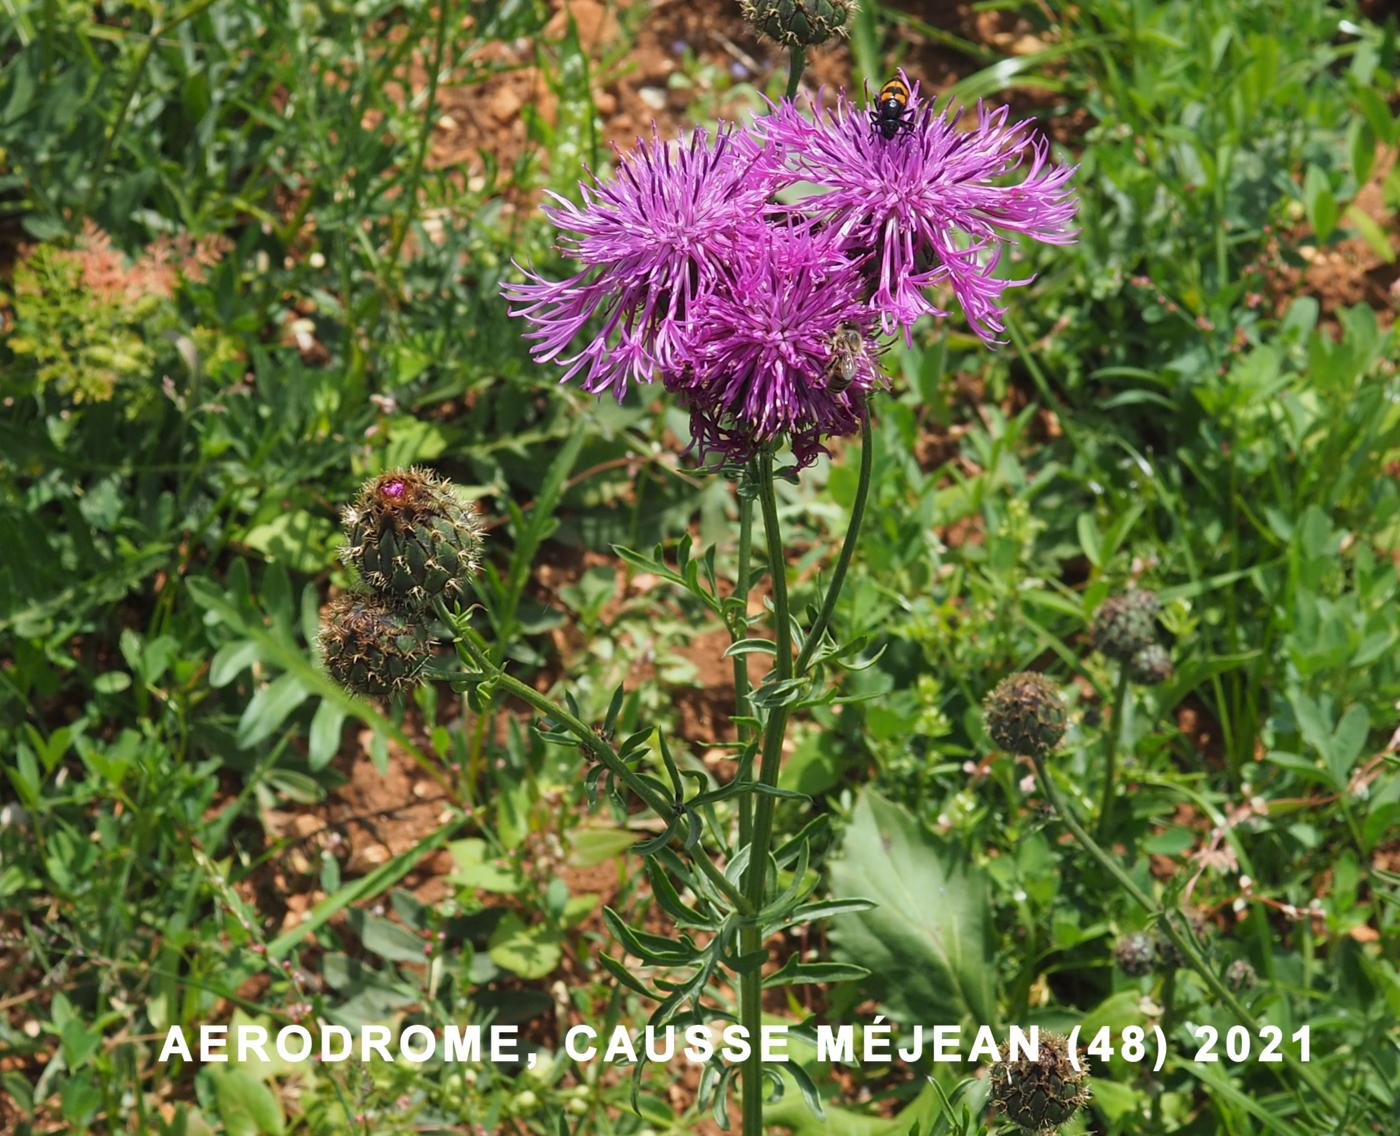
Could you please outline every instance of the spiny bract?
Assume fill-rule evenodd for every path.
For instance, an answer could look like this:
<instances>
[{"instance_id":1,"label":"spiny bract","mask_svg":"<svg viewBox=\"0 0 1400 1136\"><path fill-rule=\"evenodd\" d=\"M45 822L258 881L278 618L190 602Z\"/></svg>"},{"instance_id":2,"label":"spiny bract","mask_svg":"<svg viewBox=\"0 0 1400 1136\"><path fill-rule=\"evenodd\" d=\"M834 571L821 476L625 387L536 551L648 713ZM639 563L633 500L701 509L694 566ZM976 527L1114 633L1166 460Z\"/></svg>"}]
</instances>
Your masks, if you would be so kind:
<instances>
[{"instance_id":1,"label":"spiny bract","mask_svg":"<svg viewBox=\"0 0 1400 1136\"><path fill-rule=\"evenodd\" d=\"M1185 965L1186 959L1162 927L1158 926L1153 932L1157 953L1157 962L1161 972L1166 973L1176 970ZM1187 931L1182 925L1182 921L1189 925L1189 935L1209 953L1209 943L1210 925L1200 912L1193 910L1180 912L1180 918L1176 924L1178 930Z\"/></svg>"},{"instance_id":2,"label":"spiny bract","mask_svg":"<svg viewBox=\"0 0 1400 1136\"><path fill-rule=\"evenodd\" d=\"M1135 653L1127 663L1128 674L1132 681L1144 685L1158 685L1170 679L1173 673L1173 666L1167 650L1159 644L1153 643Z\"/></svg>"},{"instance_id":3,"label":"spiny bract","mask_svg":"<svg viewBox=\"0 0 1400 1136\"><path fill-rule=\"evenodd\" d=\"M1139 977L1153 972L1157 959L1157 947L1152 935L1140 932L1134 932L1121 937L1115 946L1114 955L1119 966L1129 977Z\"/></svg>"},{"instance_id":4,"label":"spiny bract","mask_svg":"<svg viewBox=\"0 0 1400 1136\"><path fill-rule=\"evenodd\" d=\"M459 499L447 482L422 469L406 469L381 474L365 484L353 504L342 512L347 541L341 555L347 564L355 568L370 588L397 604L421 611L438 598L452 600L463 594L464 580L478 569L483 527L474 506Z\"/></svg>"},{"instance_id":5,"label":"spiny bract","mask_svg":"<svg viewBox=\"0 0 1400 1136\"><path fill-rule=\"evenodd\" d=\"M1067 719L1064 701L1056 685L1042 674L1024 671L1002 680L984 700L985 720L989 734L999 747L1012 754L1043 758L1057 746L1066 731Z\"/></svg>"},{"instance_id":6,"label":"spiny bract","mask_svg":"<svg viewBox=\"0 0 1400 1136\"><path fill-rule=\"evenodd\" d=\"M1237 959L1230 963L1225 972L1225 981L1231 990L1237 993L1254 987L1258 980L1256 971L1247 960Z\"/></svg>"},{"instance_id":7,"label":"spiny bract","mask_svg":"<svg viewBox=\"0 0 1400 1136\"><path fill-rule=\"evenodd\" d=\"M741 7L745 17L759 32L787 47L821 44L834 35L845 35L848 18L857 6L853 0L741 0Z\"/></svg>"},{"instance_id":8,"label":"spiny bract","mask_svg":"<svg viewBox=\"0 0 1400 1136\"><path fill-rule=\"evenodd\" d=\"M355 593L338 596L326 607L319 636L319 646L328 673L341 685L352 692L373 697L381 697L401 693L422 682L424 669L432 653L433 644L427 633L410 618L375 596Z\"/></svg>"},{"instance_id":9,"label":"spiny bract","mask_svg":"<svg viewBox=\"0 0 1400 1136\"><path fill-rule=\"evenodd\" d=\"M1035 1060L1025 1057L995 1065L991 1074L991 1097L1010 1121L1022 1129L1040 1136L1050 1136L1089 1100L1087 1060L1081 1055L1079 1059L1080 1069L1075 1069L1069 1058L1067 1041L1062 1035L1041 1031Z\"/></svg>"},{"instance_id":10,"label":"spiny bract","mask_svg":"<svg viewBox=\"0 0 1400 1136\"><path fill-rule=\"evenodd\" d=\"M1133 589L1121 595L1109 597L1098 608L1092 621L1091 632L1094 647L1109 657L1125 662L1131 661L1135 655L1156 642L1156 618L1161 605L1154 593L1139 589Z\"/></svg>"}]
</instances>

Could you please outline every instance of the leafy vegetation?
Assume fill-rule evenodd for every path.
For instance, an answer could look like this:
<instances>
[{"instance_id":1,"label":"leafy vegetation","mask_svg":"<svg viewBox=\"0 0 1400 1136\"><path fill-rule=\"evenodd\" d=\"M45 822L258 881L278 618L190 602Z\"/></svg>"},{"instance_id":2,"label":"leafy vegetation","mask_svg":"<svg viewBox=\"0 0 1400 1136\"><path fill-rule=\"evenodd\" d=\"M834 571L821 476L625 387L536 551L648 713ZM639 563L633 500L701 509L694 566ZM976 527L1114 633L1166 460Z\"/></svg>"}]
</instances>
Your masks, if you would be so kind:
<instances>
[{"instance_id":1,"label":"leafy vegetation","mask_svg":"<svg viewBox=\"0 0 1400 1136\"><path fill-rule=\"evenodd\" d=\"M688 1134L740 1119L736 1076L570 1060L561 1042L570 1025L642 1027L683 934L704 945L706 926L675 929L704 897L669 884L678 859L639 814L613 803L557 720L508 695L507 677L625 746L645 731L628 760L655 782L719 789L736 773L735 680L760 686L772 648L726 657L732 635L772 636L773 584L764 561L745 612L708 578L733 576L743 507L731 481L689 467L686 415L647 392L596 402L532 363L498 293L518 262L567 271L536 208L658 117L669 136L783 94L788 62L719 0L681 16L637 4L260 5L194 0L183 5L14 3L0 29L0 768L0 1129L19 1132ZM963 101L1005 101L1036 118L1078 170L1078 243L1009 257L1007 344L989 353L957 319L929 323L882 358L894 389L873 401L872 434L776 489L792 613L810 629L871 460L869 507L831 628L846 647L832 697L794 711L772 804L781 881L822 909L770 939L764 1018L798 1030L767 1124L794 1133L976 1133L998 1123L978 1062L821 1062L801 1030L886 1016L904 1045L914 1024L1112 1030L1071 1133L1391 1133L1400 1123L1400 764L1396 760L1400 419L1396 372L1396 30L1351 3L1106 0L996 4L939 27L914 6L866 1L852 17L850 44L811 51L806 80L878 85L897 64ZM452 478L488 519L474 626L498 682L435 683L385 705L347 695L314 661L326 595L350 588L336 515L368 476L418 463ZM311 1021L347 1025L517 1025L534 1061L160 1062L168 1028ZM999 680L1040 670L1065 693L1069 732L1042 763L997 752L980 708ZM1094 613L1132 586L1156 592L1171 675L1147 684L1095 647ZM1242 1015L1310 1039L1306 1070L1240 1054ZM1170 1042L1160 1070L1133 1058L1127 1030L1159 1026ZM720 796L703 847L724 861L719 839L746 806ZM709 1005L734 1010L739 992L716 975ZM1219 1062L1195 1061L1210 1030Z\"/></svg>"}]
</instances>

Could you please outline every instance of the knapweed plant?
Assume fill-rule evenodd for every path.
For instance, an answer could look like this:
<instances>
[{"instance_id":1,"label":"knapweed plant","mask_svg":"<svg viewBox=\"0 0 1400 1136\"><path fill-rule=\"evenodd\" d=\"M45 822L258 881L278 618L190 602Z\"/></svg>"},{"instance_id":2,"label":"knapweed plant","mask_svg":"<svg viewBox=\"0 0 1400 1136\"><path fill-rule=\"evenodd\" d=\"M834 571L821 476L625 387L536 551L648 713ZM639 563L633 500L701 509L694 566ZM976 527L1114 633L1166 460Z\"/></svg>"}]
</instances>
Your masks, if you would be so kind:
<instances>
[{"instance_id":1,"label":"knapweed plant","mask_svg":"<svg viewBox=\"0 0 1400 1136\"><path fill-rule=\"evenodd\" d=\"M1087 829L1060 791L1049 767L1066 735L1069 719L1065 699L1054 681L1039 672L1020 672L1003 679L987 696L982 707L987 733L1000 749L1030 762L1043 797L1084 853L1091 857L1152 923L1151 932L1126 934L1115 946L1115 962L1131 977L1161 969L1168 977L1163 993L1165 1020L1170 1024L1176 970L1192 969L1215 1000L1228 1009L1235 1021L1258 1037L1263 1024L1238 996L1254 976L1248 963L1221 971L1208 954L1205 922L1198 914L1158 901ZM1164 671L1170 674L1170 660L1156 638L1157 597L1150 592L1135 589L1106 601L1096 613L1092 628L1094 645L1105 654L1125 660L1112 713L1121 718L1130 704L1126 694L1126 679L1146 683L1162 681ZM1086 1099L1079 1076L1061 1080L1062 1066L1053 1056L1034 1070L1034 1088L1025 1077L1017 1089L1014 1068L999 1065L992 1074L993 1097L1022 1130L1050 1134ZM1285 1085L1309 1096L1311 1107L1324 1115L1320 1123L1329 1124L1345 1113L1322 1078L1294 1053L1285 1049L1271 1067ZM1109 727L1104 794L1096 826L1106 832L1114 809L1113 758L1123 727L1117 720ZM1156 659L1152 668L1135 669L1133 661L1148 650Z\"/></svg>"},{"instance_id":2,"label":"knapweed plant","mask_svg":"<svg viewBox=\"0 0 1400 1136\"><path fill-rule=\"evenodd\" d=\"M578 203L558 196L546 210L578 272L559 281L531 272L504 290L539 363L562 367L561 379L622 400L632 387L660 383L689 410L694 454L734 482L738 512L737 551L727 582L715 547L696 560L683 541L672 566L662 555L618 549L622 558L687 590L723 621L731 636L738 756L726 781L680 766L667 739L651 727L615 737L621 689L602 722L587 721L571 695L562 707L506 671L501 654L474 628L464 580L475 554L475 522L431 480L413 472L381 475L347 513L348 556L373 594L339 600L323 638L331 671L365 694L391 693L432 674L467 692L473 706L507 694L534 708L546 740L577 748L590 797L606 797L623 816L641 808L660 820L660 831L636 845L658 902L676 925L672 937L639 930L608 910L607 923L626 953L663 972L652 984L617 960L603 960L619 982L655 1001L652 1026L736 1022L758 1038L764 988L861 976L863 967L791 959L765 974L769 940L789 928L868 905L859 898L812 901L821 819L774 847L774 812L779 798L799 796L777 786L787 726L802 710L838 699L835 672L864 666L865 640L843 638L831 622L858 537L870 484L872 400L886 382L878 360L889 335L912 339L924 317L945 318L952 298L978 336L996 341L1006 289L1026 282L1003 274L1008 237L1014 233L1057 245L1073 238L1072 168L1056 164L1029 123L1012 121L1006 109L938 107L909 83L899 131L885 131L843 93L829 109L782 100L749 126L725 124L675 143L655 135L582 186ZM799 477L836 437L861 436L858 493L820 604L802 615L791 607L774 481ZM764 1101L784 1083L751 1044L747 1060L704 1070L699 1102L727 1122L727 1098L737 1070L745 1136L761 1133ZM427 663L431 638L446 632L461 662L452 672ZM749 598L767 571L767 615L751 617ZM772 661L764 679L751 688L747 658L758 653ZM784 1065L816 1109L819 1097L799 1064Z\"/></svg>"}]
</instances>

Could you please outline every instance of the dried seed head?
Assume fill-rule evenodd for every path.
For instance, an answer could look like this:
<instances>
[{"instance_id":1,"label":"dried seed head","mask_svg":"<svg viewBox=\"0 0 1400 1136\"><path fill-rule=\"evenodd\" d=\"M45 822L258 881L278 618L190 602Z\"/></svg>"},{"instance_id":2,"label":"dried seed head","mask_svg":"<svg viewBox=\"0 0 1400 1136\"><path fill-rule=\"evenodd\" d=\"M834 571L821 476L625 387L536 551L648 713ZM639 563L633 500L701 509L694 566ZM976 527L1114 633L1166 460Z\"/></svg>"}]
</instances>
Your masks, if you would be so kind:
<instances>
[{"instance_id":1,"label":"dried seed head","mask_svg":"<svg viewBox=\"0 0 1400 1136\"><path fill-rule=\"evenodd\" d=\"M1170 679L1173 673L1173 666L1169 655L1164 647L1154 643L1136 652L1127 663L1128 674L1131 681L1145 685L1158 685Z\"/></svg>"},{"instance_id":2,"label":"dried seed head","mask_svg":"<svg viewBox=\"0 0 1400 1136\"><path fill-rule=\"evenodd\" d=\"M483 528L474 506L457 498L449 483L424 470L407 469L382 474L365 483L353 504L344 509L342 520L348 538L341 557L356 570L371 588L398 605L418 610L429 606L435 598L454 599L463 593L465 579L478 570Z\"/></svg>"},{"instance_id":3,"label":"dried seed head","mask_svg":"<svg viewBox=\"0 0 1400 1136\"><path fill-rule=\"evenodd\" d=\"M432 639L412 619L375 596L346 593L334 599L325 611L319 636L319 646L328 673L341 685L352 692L373 697L382 697L401 693L421 683L424 668L432 653Z\"/></svg>"},{"instance_id":4,"label":"dried seed head","mask_svg":"<svg viewBox=\"0 0 1400 1136\"><path fill-rule=\"evenodd\" d=\"M1128 663L1137 653L1156 643L1156 618L1161 606L1154 593L1134 588L1124 594L1108 598L1100 605L1093 618L1091 632L1094 647L1109 657Z\"/></svg>"},{"instance_id":5,"label":"dried seed head","mask_svg":"<svg viewBox=\"0 0 1400 1136\"><path fill-rule=\"evenodd\" d=\"M1257 982L1257 975L1253 967L1247 960L1237 959L1230 963L1225 972L1225 982L1232 991L1239 992L1254 987Z\"/></svg>"},{"instance_id":6,"label":"dried seed head","mask_svg":"<svg viewBox=\"0 0 1400 1136\"><path fill-rule=\"evenodd\" d=\"M1026 672L1012 675L1001 681L987 697L983 705L988 732L997 745L1008 752L1040 759L1052 752L1063 737L1067 723L1065 704L1057 686L1042 674Z\"/></svg>"},{"instance_id":7,"label":"dried seed head","mask_svg":"<svg viewBox=\"0 0 1400 1136\"><path fill-rule=\"evenodd\" d=\"M848 18L857 6L854 0L741 0L741 8L745 17L758 32L787 47L816 45L824 42L834 35L845 36Z\"/></svg>"},{"instance_id":8,"label":"dried seed head","mask_svg":"<svg viewBox=\"0 0 1400 1136\"><path fill-rule=\"evenodd\" d=\"M1067 1040L1059 1034L1041 1032L1035 1061L1025 1057L995 1065L991 1074L991 1097L1009 1120L1023 1130L1042 1136L1050 1136L1089 1101L1087 1060L1081 1055L1079 1069L1075 1069L1069 1058Z\"/></svg>"},{"instance_id":9,"label":"dried seed head","mask_svg":"<svg viewBox=\"0 0 1400 1136\"><path fill-rule=\"evenodd\" d=\"M1115 946L1114 953L1118 965L1128 976L1137 977L1152 973L1157 960L1157 946L1152 935L1140 932L1134 932L1121 937Z\"/></svg>"}]
</instances>

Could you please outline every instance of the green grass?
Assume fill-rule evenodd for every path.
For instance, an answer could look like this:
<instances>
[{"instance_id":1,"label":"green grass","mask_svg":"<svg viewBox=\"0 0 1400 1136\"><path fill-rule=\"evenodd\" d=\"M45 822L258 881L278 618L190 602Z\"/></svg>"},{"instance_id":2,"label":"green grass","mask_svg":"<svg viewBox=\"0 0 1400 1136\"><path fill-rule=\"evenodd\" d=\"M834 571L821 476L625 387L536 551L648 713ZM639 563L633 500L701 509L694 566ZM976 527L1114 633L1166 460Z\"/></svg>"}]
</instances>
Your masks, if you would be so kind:
<instances>
[{"instance_id":1,"label":"green grass","mask_svg":"<svg viewBox=\"0 0 1400 1136\"><path fill-rule=\"evenodd\" d=\"M344 585L335 515L366 474L429 463L483 502L494 521L480 597L496 660L575 698L584 721L602 721L621 682L616 731L685 727L730 663L704 668L683 647L721 622L685 592L615 571L611 548L693 539L731 564L738 536L730 485L678 465L685 416L649 396L597 403L532 365L497 293L513 262L553 264L536 201L608 160L591 90L628 70L627 51L590 59L544 3L253 5L207 0L181 6L8 3L0 32L0 205L5 233L30 245L5 277L0 367L0 967L0 1125L19 1132L337 1132L687 1133L700 1118L668 1097L669 1072L648 1070L633 1112L629 1070L568 1062L557 1037L568 1021L642 1024L654 1008L597 961L621 953L597 913L603 902L650 930L663 915L616 811L588 804L575 754L544 743L518 705L471 706L443 686L385 713L344 694L314 666L310 647L328 586ZM895 390L876 405L872 505L835 622L845 636L869 635L868 666L842 676L843 703L799 714L780 783L814 798L777 807L779 843L818 815L828 831L820 897L880 886L885 906L831 921L829 956L920 979L827 981L772 1013L868 1023L877 1003L896 1021L1141 1025L1158 1005L1175 1053L1155 1077L1117 1056L1100 1067L1085 1130L1116 1134L1389 1133L1399 1123L1400 769L1388 748L1400 695L1398 581L1400 420L1392 311L1324 306L1295 284L1308 250L1355 239L1392 263L1388 232L1351 205L1369 180L1396 209L1395 32L1346 5L1100 0L1069 6L1005 3L1047 46L1018 57L870 1L853 31L854 86L931 45L967 57L959 97L1010 98L1077 127L1060 151L1078 161L1082 232L1072 249L1025 251L1003 349L989 354L953 319L887 355ZM977 707L1004 674L1042 668L1071 691L1072 733L1048 773L1081 820L1096 823L1110 745L1123 787L1104 844L1152 903L1210 913L1209 966L1247 959L1260 982L1242 996L1256 1017L1312 1033L1312 1069L1350 1111L1323 1123L1309 1087L1258 1061L1194 1065L1188 1028L1236 1020L1195 974L1130 978L1113 966L1114 939L1154 920L1040 803L1029 766L993 754ZM336 1022L520 1022L544 1053L532 1071L508 1065L187 1066L155 1062L168 1025L294 1019L303 1005ZM797 1132L980 1132L981 1081L944 1108L966 1070L855 1070L842 1082L811 1065L829 1114L816 1122L793 1084L769 1117ZM446 88L478 92L538 64L556 110L522 109L518 148L477 153L469 176L429 160ZM844 533L856 489L855 445L778 497L793 546L793 610L820 602L826 549ZM1161 594L1175 675L1118 699L1118 670L1087 644L1093 609L1132 580ZM376 864L346 857L353 827L332 807L355 756L432 796L437 811ZM105 293L73 265L92 264L91 223L134 261L154 243L217 247L217 260L174 285ZM693 91L692 121L751 96L723 63L691 57L673 86ZM884 856L945 887L941 907L901 909ZM682 768L705 771L706 736L676 742ZM441 897L415 898L416 870L429 852ZM343 842L300 836L285 816L311 817ZM754 85L781 94L787 67L777 55ZM289 896L314 896L308 920L284 919Z\"/></svg>"}]
</instances>

